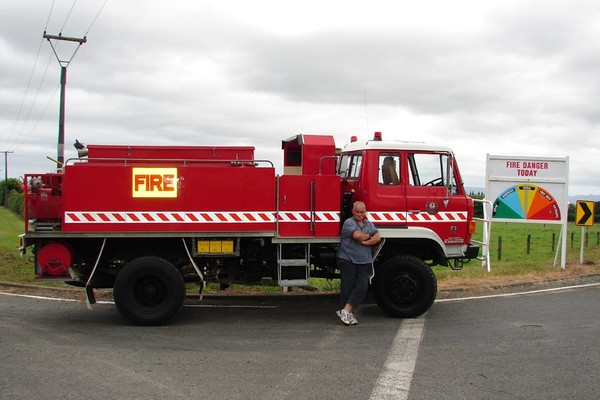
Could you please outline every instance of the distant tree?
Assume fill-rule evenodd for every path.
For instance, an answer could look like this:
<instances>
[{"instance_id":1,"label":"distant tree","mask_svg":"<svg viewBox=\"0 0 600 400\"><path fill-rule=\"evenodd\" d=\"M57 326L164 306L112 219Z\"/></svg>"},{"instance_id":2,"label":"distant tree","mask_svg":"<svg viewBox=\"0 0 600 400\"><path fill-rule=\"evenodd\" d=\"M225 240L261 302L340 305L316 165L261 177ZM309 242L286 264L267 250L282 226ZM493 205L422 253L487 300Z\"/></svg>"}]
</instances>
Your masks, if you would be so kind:
<instances>
[{"instance_id":1,"label":"distant tree","mask_svg":"<svg viewBox=\"0 0 600 400\"><path fill-rule=\"evenodd\" d=\"M22 217L24 216L24 193L18 193L16 190L12 190L8 196L8 208L17 214Z\"/></svg>"},{"instance_id":2,"label":"distant tree","mask_svg":"<svg viewBox=\"0 0 600 400\"><path fill-rule=\"evenodd\" d=\"M568 209L567 218L568 222L572 222L575 221L576 204L570 203L569 202Z\"/></svg>"},{"instance_id":3,"label":"distant tree","mask_svg":"<svg viewBox=\"0 0 600 400\"><path fill-rule=\"evenodd\" d=\"M22 193L21 185L22 187L22 183L18 180L14 178L8 178L5 182L4 180L0 182L0 205L4 207L5 201L4 197L5 195L5 187L7 187L7 192L9 193L14 190L18 193Z\"/></svg>"}]
</instances>

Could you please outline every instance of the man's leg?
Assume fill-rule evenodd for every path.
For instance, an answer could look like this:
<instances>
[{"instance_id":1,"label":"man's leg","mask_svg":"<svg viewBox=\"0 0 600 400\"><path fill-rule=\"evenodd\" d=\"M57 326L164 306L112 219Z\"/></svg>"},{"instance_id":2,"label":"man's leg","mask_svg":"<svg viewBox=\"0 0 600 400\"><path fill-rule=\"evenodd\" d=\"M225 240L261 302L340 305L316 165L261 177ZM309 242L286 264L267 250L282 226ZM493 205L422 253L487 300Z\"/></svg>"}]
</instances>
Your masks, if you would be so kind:
<instances>
[{"instance_id":1,"label":"man's leg","mask_svg":"<svg viewBox=\"0 0 600 400\"><path fill-rule=\"evenodd\" d=\"M346 300L346 303L350 304L352 308L349 312L358 307L364 300L368 291L369 283L370 268L370 264L362 264L360 265L353 265L355 269L354 279L352 288L350 294Z\"/></svg>"},{"instance_id":2,"label":"man's leg","mask_svg":"<svg viewBox=\"0 0 600 400\"><path fill-rule=\"evenodd\" d=\"M348 302L353 290L355 284L356 276L356 268L354 264L347 260L342 259L338 259L338 266L340 269L340 309L344 308Z\"/></svg>"}]
</instances>

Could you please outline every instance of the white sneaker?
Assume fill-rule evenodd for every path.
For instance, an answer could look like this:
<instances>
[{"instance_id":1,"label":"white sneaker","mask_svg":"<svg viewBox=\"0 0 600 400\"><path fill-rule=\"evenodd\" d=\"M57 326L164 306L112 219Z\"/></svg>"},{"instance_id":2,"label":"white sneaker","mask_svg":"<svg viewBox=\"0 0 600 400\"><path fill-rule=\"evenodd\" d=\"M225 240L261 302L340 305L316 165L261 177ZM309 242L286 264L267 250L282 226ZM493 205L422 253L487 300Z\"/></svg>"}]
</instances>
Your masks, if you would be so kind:
<instances>
[{"instance_id":1,"label":"white sneaker","mask_svg":"<svg viewBox=\"0 0 600 400\"><path fill-rule=\"evenodd\" d=\"M350 325L356 325L359 323L358 322L352 313L348 313L346 310L342 309L337 311L336 312L336 313L340 319L343 324L347 326Z\"/></svg>"},{"instance_id":2,"label":"white sneaker","mask_svg":"<svg viewBox=\"0 0 600 400\"><path fill-rule=\"evenodd\" d=\"M340 321L342 321L342 325L343 324L347 326L350 325L350 319L348 316L348 311L341 309L342 310L337 310L335 313L340 317Z\"/></svg>"},{"instance_id":3,"label":"white sneaker","mask_svg":"<svg viewBox=\"0 0 600 400\"><path fill-rule=\"evenodd\" d=\"M351 325L358 325L358 322L353 313L348 313L348 315L350 322Z\"/></svg>"}]
</instances>

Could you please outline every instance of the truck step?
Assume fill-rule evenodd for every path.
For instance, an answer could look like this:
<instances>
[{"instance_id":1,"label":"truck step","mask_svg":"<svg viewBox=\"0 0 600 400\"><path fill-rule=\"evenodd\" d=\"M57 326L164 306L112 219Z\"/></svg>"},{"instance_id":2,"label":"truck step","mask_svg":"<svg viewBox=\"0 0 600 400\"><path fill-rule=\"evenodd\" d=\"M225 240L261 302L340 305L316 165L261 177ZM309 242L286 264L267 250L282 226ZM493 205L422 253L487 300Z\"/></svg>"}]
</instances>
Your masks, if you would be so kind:
<instances>
[{"instance_id":1,"label":"truck step","mask_svg":"<svg viewBox=\"0 0 600 400\"><path fill-rule=\"evenodd\" d=\"M282 266L307 266L308 264L306 260L307 259L301 258L303 259L283 259L279 260L279 265Z\"/></svg>"},{"instance_id":2,"label":"truck step","mask_svg":"<svg viewBox=\"0 0 600 400\"><path fill-rule=\"evenodd\" d=\"M310 243L303 244L301 251L296 243L295 245L278 243L277 262L277 277L278 285L283 287L292 286L308 286L310 271Z\"/></svg>"}]
</instances>

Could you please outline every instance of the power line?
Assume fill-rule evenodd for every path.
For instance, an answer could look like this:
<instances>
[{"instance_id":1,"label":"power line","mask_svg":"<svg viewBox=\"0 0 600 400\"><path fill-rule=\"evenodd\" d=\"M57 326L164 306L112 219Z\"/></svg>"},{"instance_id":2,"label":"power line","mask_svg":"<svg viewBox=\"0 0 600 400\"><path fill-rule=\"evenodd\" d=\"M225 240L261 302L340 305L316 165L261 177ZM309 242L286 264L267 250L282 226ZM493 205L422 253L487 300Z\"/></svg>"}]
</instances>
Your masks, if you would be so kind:
<instances>
[{"instance_id":1,"label":"power line","mask_svg":"<svg viewBox=\"0 0 600 400\"><path fill-rule=\"evenodd\" d=\"M40 42L32 70L29 77L25 92L18 111L17 116L7 140L7 143L9 143L13 136L19 119L21 115L26 98L29 91L35 70L39 57L43 41L43 38Z\"/></svg>"},{"instance_id":2,"label":"power line","mask_svg":"<svg viewBox=\"0 0 600 400\"><path fill-rule=\"evenodd\" d=\"M52 55L50 55L41 79L38 86L33 99L26 114L25 113L24 121L19 131L17 136L22 136L25 129L27 123L30 119L31 114L36 103L41 90L52 59ZM29 94L30 85L37 63L37 57L34 65L27 88L23 97L23 100L19 109L17 117L14 122L13 127L6 142L7 146L11 141L16 133L16 127L19 119L23 110L24 104L26 99ZM55 96L53 94L52 98ZM42 40L43 43L43 37Z\"/></svg>"},{"instance_id":3,"label":"power line","mask_svg":"<svg viewBox=\"0 0 600 400\"><path fill-rule=\"evenodd\" d=\"M75 0L72 5L70 10L69 11L62 27L59 32L59 35L62 35L62 33L68 21L75 6L78 0Z\"/></svg>"},{"instance_id":4,"label":"power line","mask_svg":"<svg viewBox=\"0 0 600 400\"><path fill-rule=\"evenodd\" d=\"M49 13L46 23L45 28L45 30L47 30L49 22L51 18L51 17L55 2L55 0L53 0Z\"/></svg>"},{"instance_id":5,"label":"power line","mask_svg":"<svg viewBox=\"0 0 600 400\"><path fill-rule=\"evenodd\" d=\"M38 62L43 42L43 37L40 41L35 59L28 81L27 85L12 128L6 140L6 144L9 144L15 135L16 129L28 95ZM31 105L24 119L24 121L19 133L22 134L38 97L51 60L51 58L49 58L47 65ZM53 0L49 12L45 27L46 31L49 24L55 4L55 0Z\"/></svg>"},{"instance_id":6,"label":"power line","mask_svg":"<svg viewBox=\"0 0 600 400\"><path fill-rule=\"evenodd\" d=\"M28 142L33 132L37 127L45 115L50 105L54 99L60 88L60 84L57 84L53 93L46 105L43 109L39 117L32 126L26 134L22 136L22 141L14 148L18 149L23 144ZM24 126L21 132L22 134L24 130Z\"/></svg>"},{"instance_id":7,"label":"power line","mask_svg":"<svg viewBox=\"0 0 600 400\"><path fill-rule=\"evenodd\" d=\"M86 32L84 36L85 37L86 37L95 23L100 14L103 10L108 0L105 0L95 17L92 22L90 26Z\"/></svg>"}]
</instances>

